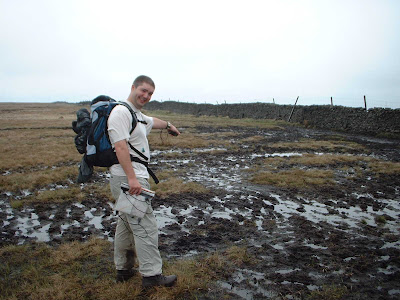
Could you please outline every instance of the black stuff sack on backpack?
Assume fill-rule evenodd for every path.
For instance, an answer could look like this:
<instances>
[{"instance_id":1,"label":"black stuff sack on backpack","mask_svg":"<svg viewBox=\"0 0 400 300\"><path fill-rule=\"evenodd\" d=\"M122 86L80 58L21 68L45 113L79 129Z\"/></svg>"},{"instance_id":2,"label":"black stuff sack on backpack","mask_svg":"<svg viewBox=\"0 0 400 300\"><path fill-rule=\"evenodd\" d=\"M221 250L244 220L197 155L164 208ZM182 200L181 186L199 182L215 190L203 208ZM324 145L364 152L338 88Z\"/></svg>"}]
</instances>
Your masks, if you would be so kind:
<instances>
[{"instance_id":1,"label":"black stuff sack on backpack","mask_svg":"<svg viewBox=\"0 0 400 300\"><path fill-rule=\"evenodd\" d=\"M75 138L75 145L79 153L82 154L86 153L87 141L87 136L89 129L90 131L91 123L90 114L88 110L85 108L81 108L83 109L78 110L76 114L77 116L77 121L73 121L72 123L72 127L75 133L77 134Z\"/></svg>"}]
</instances>

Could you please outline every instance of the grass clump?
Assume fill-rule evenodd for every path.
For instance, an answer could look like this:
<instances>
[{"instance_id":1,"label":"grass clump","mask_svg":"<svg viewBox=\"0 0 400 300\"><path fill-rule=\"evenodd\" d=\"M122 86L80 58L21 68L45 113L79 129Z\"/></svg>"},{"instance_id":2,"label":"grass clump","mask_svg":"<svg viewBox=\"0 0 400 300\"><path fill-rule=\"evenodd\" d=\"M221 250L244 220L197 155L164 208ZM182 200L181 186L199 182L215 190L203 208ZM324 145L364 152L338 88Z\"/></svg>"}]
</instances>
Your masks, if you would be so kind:
<instances>
[{"instance_id":1,"label":"grass clump","mask_svg":"<svg viewBox=\"0 0 400 300\"><path fill-rule=\"evenodd\" d=\"M141 278L138 274L126 283L115 283L115 272L112 257L112 243L102 239L95 238L83 243L77 242L64 243L56 249L44 244L34 244L18 246L7 246L0 248L0 299L42 299L55 300L74 299L78 300L99 299L107 300L128 299L196 299L202 294L215 287L215 281L231 276L233 266L238 265L250 259L246 250L236 247L227 249L225 253L215 252L209 255L180 260L164 261L163 270L165 274L175 274L179 277L177 284L171 288L158 287L147 291L141 289Z\"/></svg>"},{"instance_id":2,"label":"grass clump","mask_svg":"<svg viewBox=\"0 0 400 300\"><path fill-rule=\"evenodd\" d=\"M348 291L346 287L341 285L329 285L331 286L324 285L321 290L312 291L308 297L307 298L307 299L312 300L338 300L345 299L346 295L348 295Z\"/></svg>"},{"instance_id":3,"label":"grass clump","mask_svg":"<svg viewBox=\"0 0 400 300\"><path fill-rule=\"evenodd\" d=\"M165 111L161 111L148 111L146 112L148 115L171 121L173 124L177 124L178 128L212 127L216 127L225 128L234 126L243 127L259 128L280 129L284 126L292 126L293 124L287 122L282 120L262 119L254 119L248 118L236 119L232 119L228 117L216 116L195 116L188 114L179 114Z\"/></svg>"},{"instance_id":4,"label":"grass clump","mask_svg":"<svg viewBox=\"0 0 400 300\"><path fill-rule=\"evenodd\" d=\"M333 171L329 170L310 170L292 169L294 170L280 171L276 172L264 171L254 175L250 180L254 183L260 184L264 184L273 185L281 187L298 188L306 188L313 187L321 185L333 185L334 181L333 179L334 175Z\"/></svg>"},{"instance_id":5,"label":"grass clump","mask_svg":"<svg viewBox=\"0 0 400 300\"><path fill-rule=\"evenodd\" d=\"M374 160L369 163L370 169L371 167L372 172L379 174L400 174L400 163L398 162L391 162L378 160Z\"/></svg>"},{"instance_id":6,"label":"grass clump","mask_svg":"<svg viewBox=\"0 0 400 300\"><path fill-rule=\"evenodd\" d=\"M185 182L175 177L171 177L162 181L158 184L151 187L156 193L160 198L165 198L171 195L181 194L186 193L207 193L208 191L204 186L199 184L195 182ZM161 176L160 179L161 181Z\"/></svg>"},{"instance_id":7,"label":"grass clump","mask_svg":"<svg viewBox=\"0 0 400 300\"><path fill-rule=\"evenodd\" d=\"M20 172L16 172L9 175L0 177L0 189L3 191L18 192L22 190L30 190L39 189L47 186L51 184L67 184L74 180L78 174L78 170L77 166L64 166L56 168L49 168L38 170Z\"/></svg>"},{"instance_id":8,"label":"grass clump","mask_svg":"<svg viewBox=\"0 0 400 300\"><path fill-rule=\"evenodd\" d=\"M375 217L375 221L378 225L379 224L383 225L386 224L387 221L385 217L386 216L379 215L381 216L377 216Z\"/></svg>"},{"instance_id":9,"label":"grass clump","mask_svg":"<svg viewBox=\"0 0 400 300\"><path fill-rule=\"evenodd\" d=\"M352 165L364 160L354 155L333 155L329 154L321 155L306 153L298 156L284 157L269 157L264 160L264 164L275 167L290 166L296 165L309 166L321 166L325 167L330 166L334 166L338 164L345 165Z\"/></svg>"},{"instance_id":10,"label":"grass clump","mask_svg":"<svg viewBox=\"0 0 400 300\"><path fill-rule=\"evenodd\" d=\"M41 166L52 166L67 162L79 162L82 156L78 152L75 147L74 140L75 135L73 131L68 129L55 129L49 128L31 129L17 129L0 131L0 142L2 145L1 169L14 170L20 168L25 168Z\"/></svg>"},{"instance_id":11,"label":"grass clump","mask_svg":"<svg viewBox=\"0 0 400 300\"><path fill-rule=\"evenodd\" d=\"M273 143L269 145L269 147L279 149L300 149L304 150L306 149L311 150L334 151L343 151L341 152L352 150L363 150L364 148L363 146L357 143L348 141L340 140L320 140L306 139L302 139L295 142L283 142Z\"/></svg>"},{"instance_id":12,"label":"grass clump","mask_svg":"<svg viewBox=\"0 0 400 300\"><path fill-rule=\"evenodd\" d=\"M19 210L22 209L24 202L20 200L13 200L9 202L11 203L10 204L11 208Z\"/></svg>"}]
</instances>

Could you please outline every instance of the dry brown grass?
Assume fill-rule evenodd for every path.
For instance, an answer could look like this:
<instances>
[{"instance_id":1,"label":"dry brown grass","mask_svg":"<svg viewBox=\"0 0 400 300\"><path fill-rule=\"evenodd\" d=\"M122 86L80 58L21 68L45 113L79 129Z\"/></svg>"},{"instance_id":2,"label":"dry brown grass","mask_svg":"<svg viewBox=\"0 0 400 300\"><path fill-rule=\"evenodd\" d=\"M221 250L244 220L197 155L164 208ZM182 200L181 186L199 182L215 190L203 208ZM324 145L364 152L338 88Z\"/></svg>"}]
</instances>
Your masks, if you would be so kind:
<instances>
[{"instance_id":1,"label":"dry brown grass","mask_svg":"<svg viewBox=\"0 0 400 300\"><path fill-rule=\"evenodd\" d=\"M51 103L47 104L39 103L0 103L0 129L10 128L8 129L23 128L40 128L47 127L45 128L58 127L71 127L71 122L76 119L76 111L83 107L83 106L75 104L65 104L61 103L59 104Z\"/></svg>"},{"instance_id":2,"label":"dry brown grass","mask_svg":"<svg viewBox=\"0 0 400 300\"><path fill-rule=\"evenodd\" d=\"M274 185L280 187L287 187L304 188L302 189L323 185L330 185L334 184L334 172L330 170L310 170L292 169L292 170L273 172L267 171L263 171L256 174L251 178L251 181L258 184L263 184Z\"/></svg>"},{"instance_id":3,"label":"dry brown grass","mask_svg":"<svg viewBox=\"0 0 400 300\"><path fill-rule=\"evenodd\" d=\"M152 185L152 188L156 193L159 197L164 198L168 197L170 195L182 194L187 193L207 193L208 191L204 186L194 182L184 182L180 179L175 177L170 177L166 180L162 180L164 176L160 176L160 183L156 185Z\"/></svg>"},{"instance_id":4,"label":"dry brown grass","mask_svg":"<svg viewBox=\"0 0 400 300\"><path fill-rule=\"evenodd\" d=\"M177 124L179 128L187 128L187 127L191 128L199 126L200 127L218 127L225 128L234 126L241 127L266 128L275 129L281 129L285 126L293 124L280 120L258 119L242 118L244 119L232 119L228 117L214 116L195 116L187 114L179 114L162 111L148 111L144 112L151 116L158 117L162 119L171 121L172 123Z\"/></svg>"},{"instance_id":5,"label":"dry brown grass","mask_svg":"<svg viewBox=\"0 0 400 300\"><path fill-rule=\"evenodd\" d=\"M51 166L67 162L79 162L82 156L77 151L74 144L74 135L72 130L52 129L45 128L43 129L21 129L9 131L0 131L0 141L2 148L1 169L3 170L34 167L39 165L44 166Z\"/></svg>"},{"instance_id":6,"label":"dry brown grass","mask_svg":"<svg viewBox=\"0 0 400 300\"><path fill-rule=\"evenodd\" d=\"M264 162L265 165L277 167L284 166L298 165L309 166L322 166L326 167L329 166L333 166L337 164L343 164L347 165L365 161L366 157L362 157L351 155L338 155L324 154L325 155L310 154L306 153L300 156L282 157L270 157L265 159Z\"/></svg>"},{"instance_id":7,"label":"dry brown grass","mask_svg":"<svg viewBox=\"0 0 400 300\"><path fill-rule=\"evenodd\" d=\"M0 190L4 192L4 191L13 192L13 193L22 191L23 190L33 190L42 188L47 186L51 184L68 184L76 178L78 170L76 166L62 166L64 167L53 168L49 168L41 170L21 172L16 172L9 175L0 177Z\"/></svg>"},{"instance_id":8,"label":"dry brown grass","mask_svg":"<svg viewBox=\"0 0 400 300\"><path fill-rule=\"evenodd\" d=\"M51 166L67 162L76 162L80 160L81 156L77 151L74 144L74 138L75 134L71 128L72 121L76 119L76 111L83 106L68 104L39 104L29 103L25 104L5 103L0 103L0 141L2 148L1 169L5 170L22 168L26 169L40 165L45 166Z\"/></svg>"},{"instance_id":9,"label":"dry brown grass","mask_svg":"<svg viewBox=\"0 0 400 300\"><path fill-rule=\"evenodd\" d=\"M237 247L228 248L225 253L215 252L207 256L171 261L164 261L163 269L165 274L178 274L178 282L173 288L160 287L145 291L141 289L141 278L138 274L126 283L114 283L115 272L112 260L112 243L101 239L92 239L87 242L72 242L63 244L56 248L52 248L44 244L35 244L20 246L7 246L0 248L0 272L1 276L0 285L0 299L29 299L36 300L40 299L53 300L76 299L76 300L97 299L108 300L123 299L197 299L199 294L206 293L216 280L225 274L230 275L233 266L238 266L247 261L254 261L254 257L249 256L246 249Z\"/></svg>"},{"instance_id":10,"label":"dry brown grass","mask_svg":"<svg viewBox=\"0 0 400 300\"><path fill-rule=\"evenodd\" d=\"M362 150L365 148L363 146L357 143L349 141L343 140L319 140L321 141L310 139L302 139L296 142L280 142L267 145L272 148L281 149L292 149L290 150L297 149L308 150L331 151L329 152L336 151Z\"/></svg>"},{"instance_id":11,"label":"dry brown grass","mask_svg":"<svg viewBox=\"0 0 400 300\"><path fill-rule=\"evenodd\" d=\"M253 183L273 185L282 187L308 188L323 185L332 185L337 184L334 178L339 176L343 179L343 175L348 179L364 178L367 174L375 176L382 174L400 174L400 163L384 161L371 157L347 154L340 155L336 154L329 154L319 155L306 153L300 156L282 157L271 157L264 159L261 165L255 166L248 171L254 174L249 178Z\"/></svg>"},{"instance_id":12,"label":"dry brown grass","mask_svg":"<svg viewBox=\"0 0 400 300\"><path fill-rule=\"evenodd\" d=\"M398 162L392 162L377 160L371 160L369 164L370 167L372 172L379 174L399 174L400 176L400 163Z\"/></svg>"}]
</instances>

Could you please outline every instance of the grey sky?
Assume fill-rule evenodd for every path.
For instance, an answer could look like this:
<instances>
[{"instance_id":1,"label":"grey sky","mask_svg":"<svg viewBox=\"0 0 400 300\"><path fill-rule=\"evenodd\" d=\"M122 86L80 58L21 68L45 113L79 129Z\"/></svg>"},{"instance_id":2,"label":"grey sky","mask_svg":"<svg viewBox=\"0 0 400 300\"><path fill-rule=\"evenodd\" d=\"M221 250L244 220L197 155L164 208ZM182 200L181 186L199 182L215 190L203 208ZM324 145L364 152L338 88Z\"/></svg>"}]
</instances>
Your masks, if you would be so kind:
<instances>
[{"instance_id":1,"label":"grey sky","mask_svg":"<svg viewBox=\"0 0 400 300\"><path fill-rule=\"evenodd\" d=\"M365 94L369 106L400 108L400 0L342 0L222 1L215 0L187 1L86 1L0 0L0 101L76 101L89 100L103 93L120 100L127 98L131 83L136 76L142 74L151 76L156 81L156 91L152 99L205 103L272 102L291 105L299 95L299 104L330 104L330 96L337 105L362 106Z\"/></svg>"}]
</instances>

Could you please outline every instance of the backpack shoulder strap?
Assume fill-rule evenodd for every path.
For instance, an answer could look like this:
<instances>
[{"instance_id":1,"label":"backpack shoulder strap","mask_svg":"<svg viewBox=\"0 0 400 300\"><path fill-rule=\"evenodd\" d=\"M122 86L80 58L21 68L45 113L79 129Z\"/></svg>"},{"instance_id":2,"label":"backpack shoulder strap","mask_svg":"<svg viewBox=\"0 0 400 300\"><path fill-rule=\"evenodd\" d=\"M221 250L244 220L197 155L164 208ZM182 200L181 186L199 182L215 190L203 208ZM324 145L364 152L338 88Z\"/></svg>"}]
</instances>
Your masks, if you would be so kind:
<instances>
[{"instance_id":1,"label":"backpack shoulder strap","mask_svg":"<svg viewBox=\"0 0 400 300\"><path fill-rule=\"evenodd\" d=\"M131 134L136 127L138 121L137 118L136 114L133 110L128 103L124 102L118 102L118 104L120 104L126 107L130 112L132 116L132 127L129 133Z\"/></svg>"}]
</instances>

